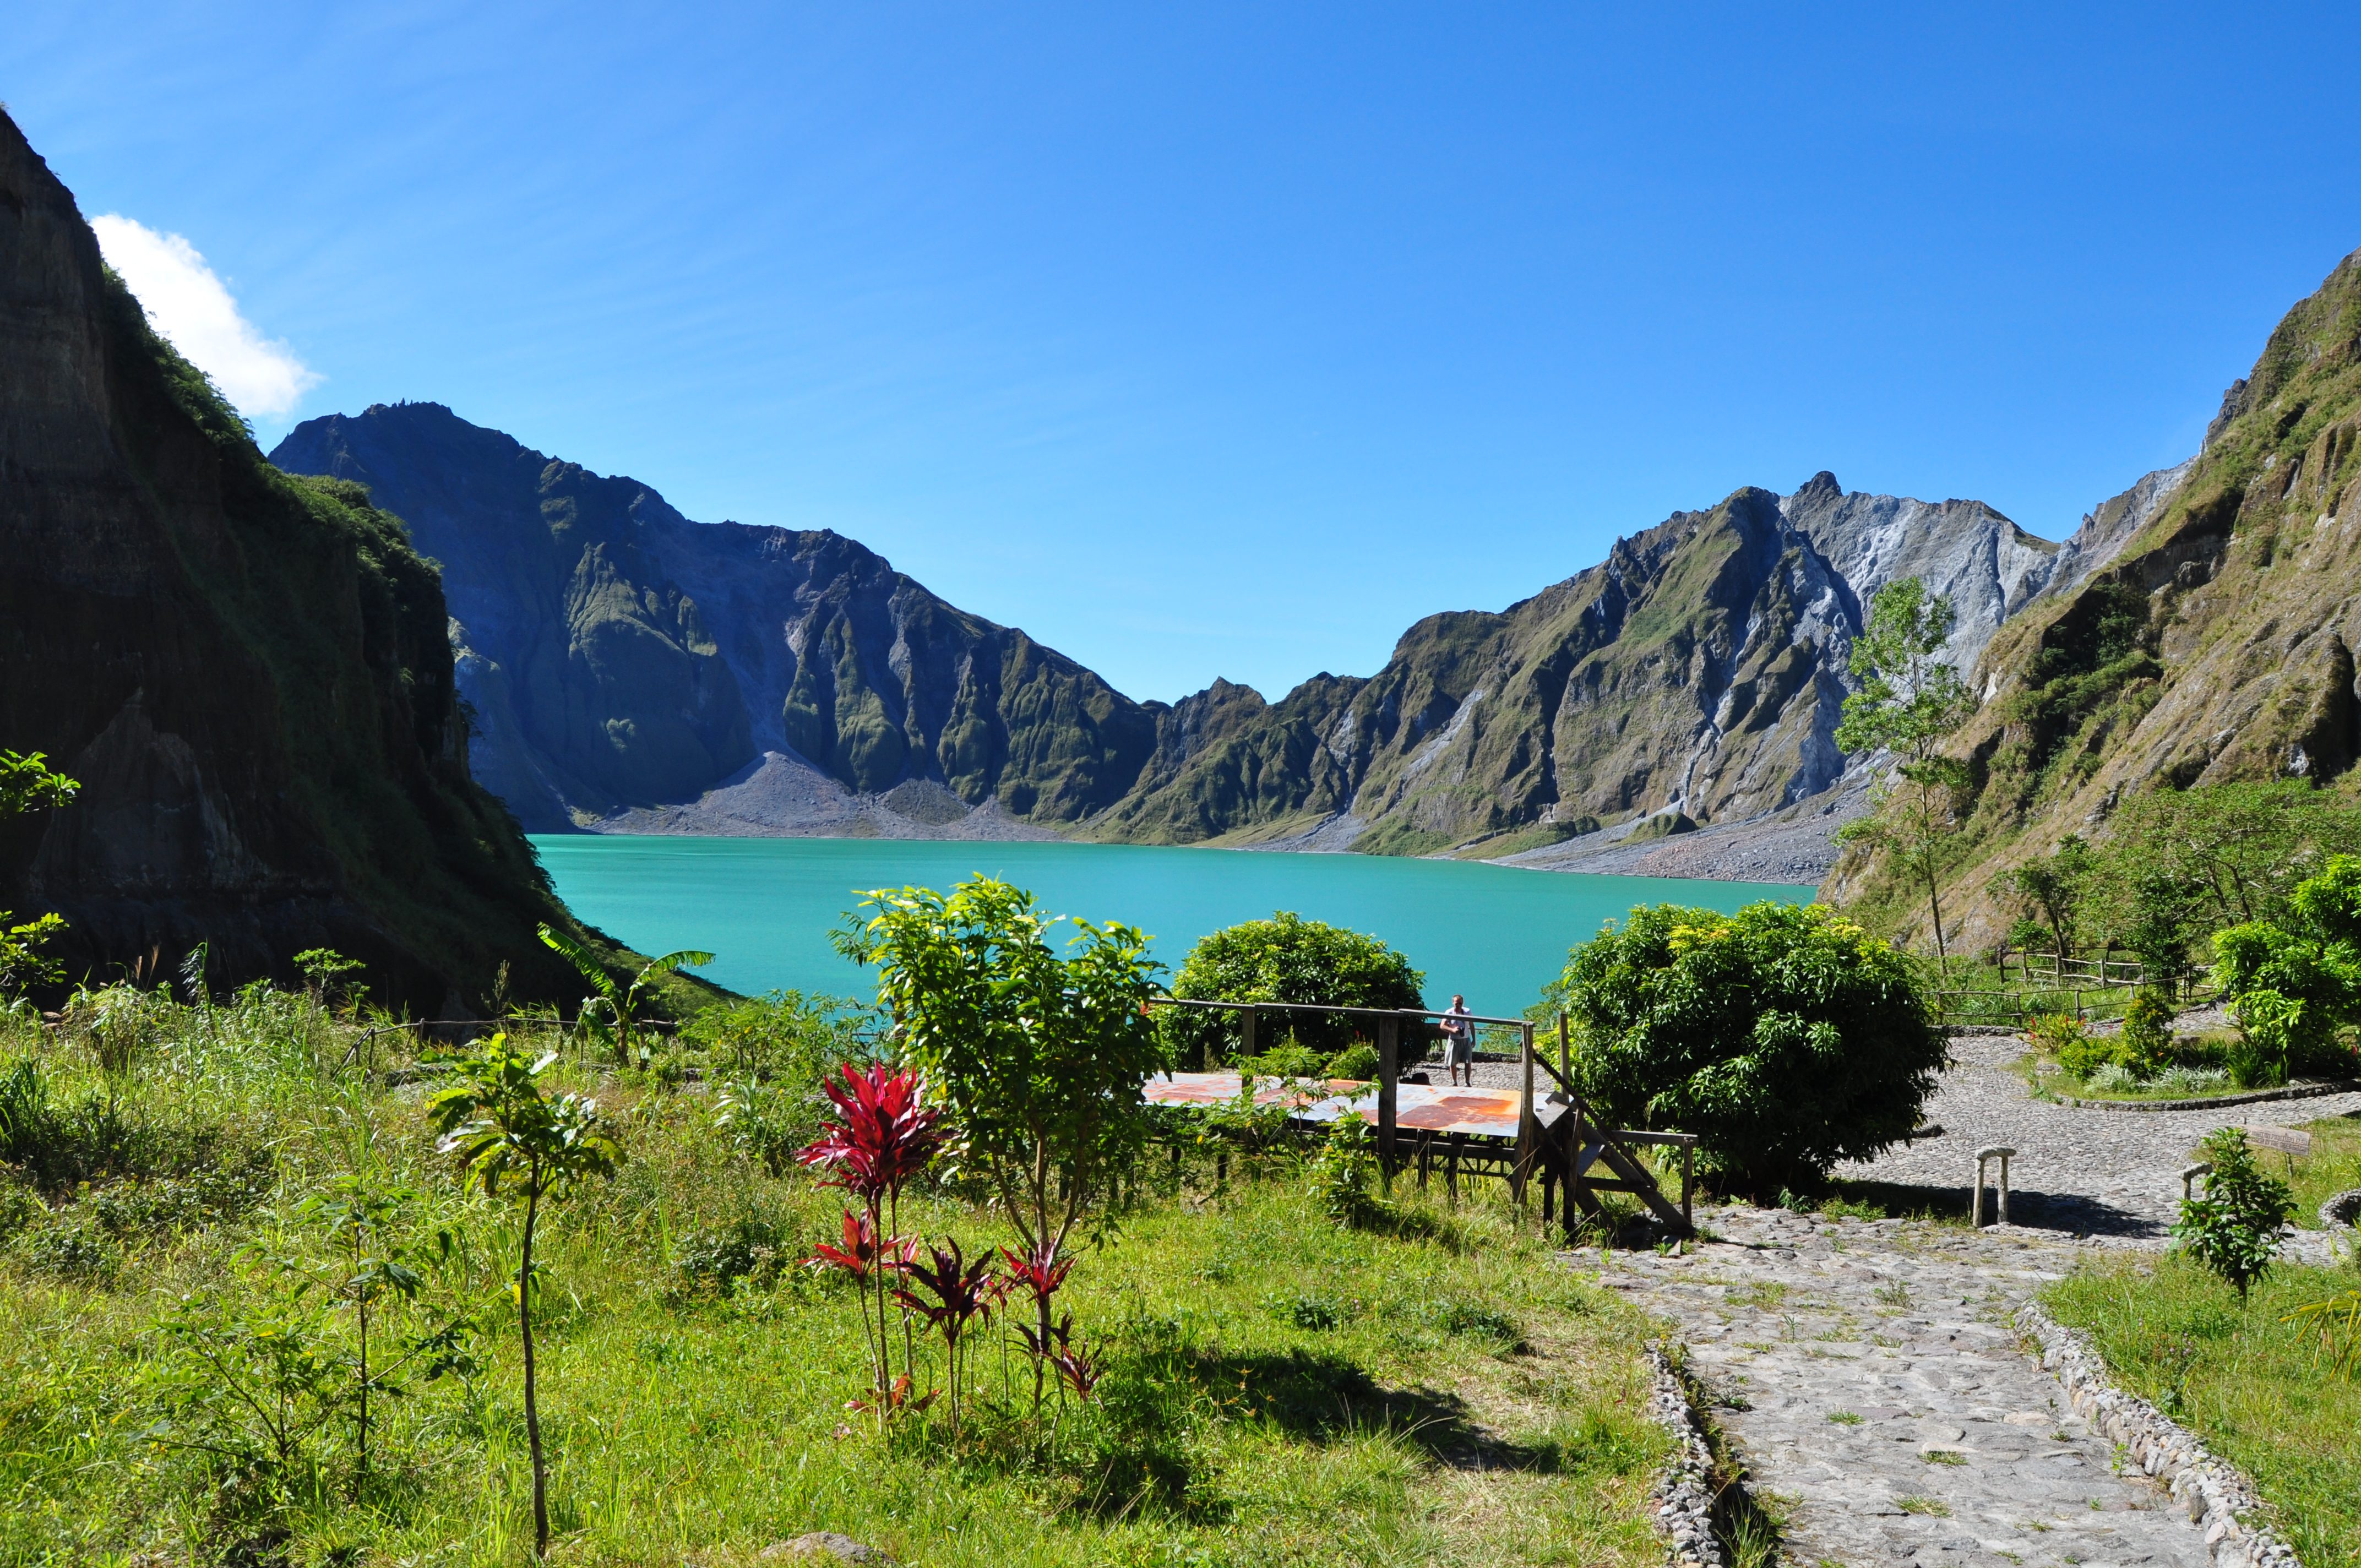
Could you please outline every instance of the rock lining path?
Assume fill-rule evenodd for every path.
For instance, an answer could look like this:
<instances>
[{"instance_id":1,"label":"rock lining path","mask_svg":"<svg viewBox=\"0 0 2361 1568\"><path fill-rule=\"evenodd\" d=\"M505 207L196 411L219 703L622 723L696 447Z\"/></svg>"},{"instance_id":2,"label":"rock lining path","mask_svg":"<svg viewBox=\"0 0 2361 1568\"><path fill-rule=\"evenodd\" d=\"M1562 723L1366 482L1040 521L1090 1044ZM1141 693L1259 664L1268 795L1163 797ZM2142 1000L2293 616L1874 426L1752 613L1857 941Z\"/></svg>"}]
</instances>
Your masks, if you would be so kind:
<instances>
[{"instance_id":1,"label":"rock lining path","mask_svg":"<svg viewBox=\"0 0 2361 1568\"><path fill-rule=\"evenodd\" d=\"M2036 1101L2012 1068L2024 1047L2013 1037L1960 1037L1927 1117L1946 1132L1837 1174L1937 1190L1963 1204L1978 1146L2013 1146L2012 1225L1972 1233L1954 1223L1839 1221L1746 1207L1701 1209L1697 1220L1712 1239L1679 1254L1571 1254L1576 1267L1598 1267L1601 1283L1674 1321L1701 1383L1722 1404L1709 1411L1749 1465L1751 1488L1786 1512L1785 1547L1794 1561L1861 1568L2109 1568L2213 1564L2212 1548L2181 1508L2073 1413L2064 1390L2028 1351L2010 1320L2018 1305L2099 1247L2161 1250L2177 1207L2187 1151L2210 1130L2226 1124L2284 1125L2361 1111L2361 1093L2189 1112L2135 1113L2073 1108ZM2293 1237L2291 1256L2325 1263L2345 1245L2312 1231Z\"/></svg>"},{"instance_id":2,"label":"rock lining path","mask_svg":"<svg viewBox=\"0 0 2361 1568\"><path fill-rule=\"evenodd\" d=\"M1701 1212L1700 1224L1719 1237L1682 1255L1616 1254L1604 1266L1600 1282L1678 1324L1696 1374L1716 1404L1708 1413L1740 1451L1753 1494L1784 1515L1784 1546L1795 1561L1860 1568L2211 1567L2207 1541L2164 1490L2144 1477L2116 1473L2114 1447L2071 1413L2063 1388L2022 1349L2007 1319L2020 1299L2074 1266L2076 1247L2012 1227L2004 1234L1916 1222L1833 1222L1772 1210L1731 1209Z\"/></svg>"}]
</instances>

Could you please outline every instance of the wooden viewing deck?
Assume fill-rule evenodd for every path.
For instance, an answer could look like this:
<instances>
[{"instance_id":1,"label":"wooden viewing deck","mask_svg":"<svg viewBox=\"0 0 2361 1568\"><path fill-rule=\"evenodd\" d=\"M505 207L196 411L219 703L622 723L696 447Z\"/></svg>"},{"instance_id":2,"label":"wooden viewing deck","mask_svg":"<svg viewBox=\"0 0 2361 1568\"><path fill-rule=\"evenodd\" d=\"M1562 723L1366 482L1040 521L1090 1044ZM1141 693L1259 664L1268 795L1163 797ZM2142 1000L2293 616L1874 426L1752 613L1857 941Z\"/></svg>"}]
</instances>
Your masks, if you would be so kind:
<instances>
[{"instance_id":1,"label":"wooden viewing deck","mask_svg":"<svg viewBox=\"0 0 2361 1568\"><path fill-rule=\"evenodd\" d=\"M1661 1222L1684 1235L1692 1234L1695 1135L1606 1127L1570 1085L1566 1019L1557 1017L1559 1061L1554 1065L1536 1052L1532 1021L1466 1014L1469 1024L1509 1026L1520 1031L1521 1084L1512 1091L1400 1082L1403 1025L1422 1025L1444 1014L1299 1003L1234 1003L1165 998L1157 1005L1240 1012L1246 1052L1252 1055L1260 1014L1307 1012L1348 1014L1371 1019L1378 1042L1379 1075L1378 1081L1257 1079L1254 1099L1258 1105L1291 1101L1290 1119L1310 1126L1329 1123L1346 1113L1359 1114L1376 1128L1378 1160L1388 1180L1414 1165L1422 1188L1435 1164L1443 1164L1447 1188L1455 1193L1459 1177L1495 1176L1508 1182L1517 1201L1523 1202L1529 1181L1540 1179L1543 1224L1562 1210L1565 1233L1571 1243L1586 1220L1604 1214L1597 1194L1609 1190L1634 1195ZM1244 1083L1237 1072L1211 1071L1162 1074L1146 1085L1147 1097L1155 1103L1210 1105L1236 1101ZM1679 1148L1683 1166L1677 1208L1635 1149L1651 1145ZM1555 1090L1536 1095L1536 1069L1556 1081Z\"/></svg>"}]
</instances>

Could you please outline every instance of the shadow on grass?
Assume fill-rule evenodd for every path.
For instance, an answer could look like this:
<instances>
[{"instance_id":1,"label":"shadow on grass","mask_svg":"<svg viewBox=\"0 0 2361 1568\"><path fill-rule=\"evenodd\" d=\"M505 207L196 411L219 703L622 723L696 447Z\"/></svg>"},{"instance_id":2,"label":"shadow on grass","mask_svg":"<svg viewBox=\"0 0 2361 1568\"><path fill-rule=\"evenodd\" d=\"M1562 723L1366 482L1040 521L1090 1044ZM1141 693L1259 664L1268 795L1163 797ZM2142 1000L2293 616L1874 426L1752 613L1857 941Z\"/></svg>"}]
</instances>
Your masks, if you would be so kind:
<instances>
[{"instance_id":1,"label":"shadow on grass","mask_svg":"<svg viewBox=\"0 0 2361 1568\"><path fill-rule=\"evenodd\" d=\"M1320 1446L1354 1438L1388 1437L1408 1443L1435 1462L1456 1468L1554 1471L1561 1459L1554 1446L1535 1447L1504 1442L1475 1423L1459 1396L1428 1387L1387 1387L1347 1357L1298 1349L1284 1353L1227 1354L1200 1349L1155 1357L1141 1369L1160 1381L1182 1384L1227 1419L1252 1420L1298 1442Z\"/></svg>"},{"instance_id":2,"label":"shadow on grass","mask_svg":"<svg viewBox=\"0 0 2361 1568\"><path fill-rule=\"evenodd\" d=\"M1117 1359L1089 1406L1052 1407L1038 1427L1015 1405L977 1410L961 1459L1003 1474L1030 1473L1057 1483L1069 1508L1104 1519L1160 1514L1202 1525L1227 1520L1234 1506L1222 1494L1208 1429L1234 1423L1250 1424L1286 1442L1317 1447L1375 1438L1402 1444L1433 1464L1455 1469L1556 1474L1580 1469L1628 1470L1645 1443L1597 1415L1559 1438L1531 1444L1504 1441L1477 1424L1457 1395L1428 1388L1387 1387L1345 1356L1305 1350L1237 1354L1188 1346L1137 1354Z\"/></svg>"}]
</instances>

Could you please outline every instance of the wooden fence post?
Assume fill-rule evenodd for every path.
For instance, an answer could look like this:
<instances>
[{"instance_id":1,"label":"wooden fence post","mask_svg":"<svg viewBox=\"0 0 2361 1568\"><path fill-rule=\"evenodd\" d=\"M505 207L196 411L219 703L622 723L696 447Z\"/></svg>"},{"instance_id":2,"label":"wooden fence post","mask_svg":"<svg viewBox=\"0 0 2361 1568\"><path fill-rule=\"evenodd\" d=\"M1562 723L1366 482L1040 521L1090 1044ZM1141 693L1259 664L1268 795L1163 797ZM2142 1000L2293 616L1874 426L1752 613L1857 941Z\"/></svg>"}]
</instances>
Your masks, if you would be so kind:
<instances>
[{"instance_id":1,"label":"wooden fence post","mask_svg":"<svg viewBox=\"0 0 2361 1568\"><path fill-rule=\"evenodd\" d=\"M1562 1089L1570 1095L1572 1090L1570 1068L1569 1031L1566 1014L1561 1010L1557 1015L1559 1073Z\"/></svg>"},{"instance_id":2,"label":"wooden fence post","mask_svg":"<svg viewBox=\"0 0 2361 1568\"><path fill-rule=\"evenodd\" d=\"M1248 1005L1241 1012L1241 1057L1251 1058L1258 1054L1257 1046L1257 1027L1258 1011L1254 1005Z\"/></svg>"},{"instance_id":3,"label":"wooden fence post","mask_svg":"<svg viewBox=\"0 0 2361 1568\"><path fill-rule=\"evenodd\" d=\"M1534 1108L1534 1080L1535 1063L1534 1027L1529 1021L1521 1027L1521 1074L1518 1135L1511 1179L1512 1198L1521 1207L1532 1163L1538 1154L1538 1127Z\"/></svg>"},{"instance_id":4,"label":"wooden fence post","mask_svg":"<svg viewBox=\"0 0 2361 1568\"><path fill-rule=\"evenodd\" d=\"M1399 1077L1400 1022L1400 1017L1385 1017L1378 1024L1379 1080L1378 1089L1378 1149L1381 1170L1389 1185L1395 1168L1396 1143L1397 1081Z\"/></svg>"}]
</instances>

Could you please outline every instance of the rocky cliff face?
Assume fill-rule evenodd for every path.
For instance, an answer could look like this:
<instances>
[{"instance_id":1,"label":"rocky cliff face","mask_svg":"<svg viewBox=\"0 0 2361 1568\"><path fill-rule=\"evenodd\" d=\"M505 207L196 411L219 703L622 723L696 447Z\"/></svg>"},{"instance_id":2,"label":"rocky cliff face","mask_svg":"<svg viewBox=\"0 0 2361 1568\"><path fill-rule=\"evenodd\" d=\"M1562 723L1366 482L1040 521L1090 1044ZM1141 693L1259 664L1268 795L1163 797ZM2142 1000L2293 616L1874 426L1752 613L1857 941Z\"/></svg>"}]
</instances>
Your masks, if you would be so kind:
<instances>
[{"instance_id":1,"label":"rocky cliff face","mask_svg":"<svg viewBox=\"0 0 2361 1568\"><path fill-rule=\"evenodd\" d=\"M831 532L692 523L636 479L601 477L467 422L439 405L419 402L306 422L271 454L283 469L356 481L410 525L420 549L441 563L462 692L474 708L479 774L530 829L603 828L747 833L998 833L1074 823L1122 798L1157 743L1157 711L1122 697L1095 674L1024 635L953 608L861 545Z\"/></svg>"},{"instance_id":2,"label":"rocky cliff face","mask_svg":"<svg viewBox=\"0 0 2361 1568\"><path fill-rule=\"evenodd\" d=\"M1850 495L1825 472L1785 499L1754 488L1618 543L1605 562L1505 610L1434 616L1410 630L1385 668L1367 680L1319 677L1271 706L1247 689L1220 685L1170 712L1152 763L1131 796L1089 825L1101 837L1428 853L1447 849L1559 861L1546 846L1610 825L1601 841L1784 812L1839 785L1848 767L1833 739L1863 604L1885 582L1917 574L1951 596L1960 613L1953 656L1971 664L1996 628L2048 583L2063 553L1979 503Z\"/></svg>"},{"instance_id":3,"label":"rocky cliff face","mask_svg":"<svg viewBox=\"0 0 2361 1568\"><path fill-rule=\"evenodd\" d=\"M2140 790L2292 774L2351 787L2361 728L2353 652L2361 632L2361 256L2356 252L2279 323L2249 377L2233 385L2197 458L2150 477L2095 510L2069 545L2073 567L1992 640L1978 677L1987 703L1960 741L1978 784L1960 834L1960 864L1953 875L1960 943L1996 944L2015 915L1990 891L1998 877L2027 856L2048 853L2067 832L2103 837L2117 802ZM1895 927L1923 939L1923 920L1871 861L1840 864L1826 891L1890 908Z\"/></svg>"},{"instance_id":4,"label":"rocky cliff face","mask_svg":"<svg viewBox=\"0 0 2361 1568\"><path fill-rule=\"evenodd\" d=\"M1373 677L1317 676L1276 702L1223 680L1173 706L1132 703L1074 662L946 603L854 543L830 533L691 523L635 479L601 477L423 403L307 422L272 454L282 467L363 484L443 566L461 689L476 714L478 772L530 828L741 833L1065 833L1126 841L1503 854L1545 847L1603 824L1675 828L1780 813L1839 784L1847 765L1832 741L1863 602L1885 581L1917 573L1951 595L1960 612L1954 656L1971 664L1996 627L2049 583L2069 554L1977 503L1849 495L1826 473L1784 499L1752 488L1619 543L1605 562L1503 611L1438 614L1412 626Z\"/></svg>"},{"instance_id":5,"label":"rocky cliff face","mask_svg":"<svg viewBox=\"0 0 2361 1568\"><path fill-rule=\"evenodd\" d=\"M500 804L468 783L440 587L394 522L349 486L298 482L270 467L207 382L151 332L137 303L107 270L71 195L0 114L0 746L43 753L84 786L71 807L0 825L0 905L58 911L72 923L64 955L77 977L210 941L216 981L291 973L292 952L325 944L368 960L376 997L426 1013L489 991L498 959L515 958L520 994L561 990L555 959L533 937L535 919L566 920Z\"/></svg>"}]
</instances>

